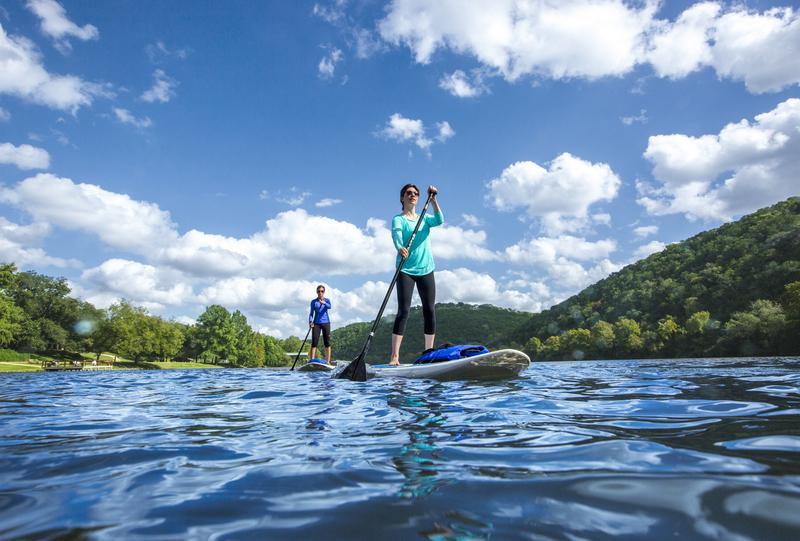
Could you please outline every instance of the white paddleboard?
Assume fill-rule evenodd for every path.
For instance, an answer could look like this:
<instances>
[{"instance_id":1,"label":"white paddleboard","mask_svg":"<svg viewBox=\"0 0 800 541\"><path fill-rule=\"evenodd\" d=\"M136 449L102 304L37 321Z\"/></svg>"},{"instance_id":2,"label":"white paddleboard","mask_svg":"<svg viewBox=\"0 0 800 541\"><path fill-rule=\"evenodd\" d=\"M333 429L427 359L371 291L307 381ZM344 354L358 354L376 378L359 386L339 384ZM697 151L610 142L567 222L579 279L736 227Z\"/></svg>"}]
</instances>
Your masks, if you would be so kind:
<instances>
[{"instance_id":1,"label":"white paddleboard","mask_svg":"<svg viewBox=\"0 0 800 541\"><path fill-rule=\"evenodd\" d=\"M298 368L298 371L309 372L329 372L334 370L335 366L326 364L322 359L313 359Z\"/></svg>"},{"instance_id":2,"label":"white paddleboard","mask_svg":"<svg viewBox=\"0 0 800 541\"><path fill-rule=\"evenodd\" d=\"M398 377L443 380L459 380L466 379L485 380L514 378L530 365L530 358L522 352L510 349L504 349L470 357L427 364L402 364L398 366L391 366L387 364L375 365L367 365L367 371L368 377Z\"/></svg>"}]
</instances>

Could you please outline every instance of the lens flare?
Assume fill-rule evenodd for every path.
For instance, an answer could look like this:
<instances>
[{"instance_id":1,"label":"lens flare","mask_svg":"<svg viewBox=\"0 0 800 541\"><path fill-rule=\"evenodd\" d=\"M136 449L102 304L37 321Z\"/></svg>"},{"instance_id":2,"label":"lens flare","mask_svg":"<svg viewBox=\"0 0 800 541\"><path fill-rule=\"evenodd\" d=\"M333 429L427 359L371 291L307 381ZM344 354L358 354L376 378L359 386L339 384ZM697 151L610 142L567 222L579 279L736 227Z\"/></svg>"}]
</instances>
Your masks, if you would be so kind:
<instances>
[{"instance_id":1,"label":"lens flare","mask_svg":"<svg viewBox=\"0 0 800 541\"><path fill-rule=\"evenodd\" d=\"M96 322L89 320L79 320L74 326L74 330L76 334L83 336L91 334L95 330L96 326Z\"/></svg>"}]
</instances>

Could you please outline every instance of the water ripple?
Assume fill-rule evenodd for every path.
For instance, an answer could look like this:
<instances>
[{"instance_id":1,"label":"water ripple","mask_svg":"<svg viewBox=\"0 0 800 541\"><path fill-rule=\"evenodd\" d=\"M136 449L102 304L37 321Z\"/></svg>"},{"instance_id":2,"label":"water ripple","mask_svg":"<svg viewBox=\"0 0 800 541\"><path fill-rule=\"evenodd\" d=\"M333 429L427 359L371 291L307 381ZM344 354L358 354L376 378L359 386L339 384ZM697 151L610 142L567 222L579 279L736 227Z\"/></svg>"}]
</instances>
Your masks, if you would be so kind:
<instances>
[{"instance_id":1,"label":"water ripple","mask_svg":"<svg viewBox=\"0 0 800 541\"><path fill-rule=\"evenodd\" d=\"M653 539L793 539L800 536L800 410L798 358L773 359L700 359L680 361L608 361L535 364L517 380L493 383L376 379L363 384L285 370L199 370L0 374L0 538L163 539L354 539L369 535L369 539L611 539L620 536Z\"/></svg>"}]
</instances>

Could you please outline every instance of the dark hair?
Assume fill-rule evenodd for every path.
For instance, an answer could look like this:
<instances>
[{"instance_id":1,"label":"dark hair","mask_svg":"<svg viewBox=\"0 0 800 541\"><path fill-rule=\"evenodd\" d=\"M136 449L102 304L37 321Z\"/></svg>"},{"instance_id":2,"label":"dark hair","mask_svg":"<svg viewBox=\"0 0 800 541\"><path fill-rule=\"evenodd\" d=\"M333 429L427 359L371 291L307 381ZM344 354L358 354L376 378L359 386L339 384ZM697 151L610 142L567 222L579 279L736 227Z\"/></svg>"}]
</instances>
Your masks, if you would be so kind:
<instances>
[{"instance_id":1,"label":"dark hair","mask_svg":"<svg viewBox=\"0 0 800 541\"><path fill-rule=\"evenodd\" d=\"M410 188L412 188L416 189L417 193L421 193L419 189L416 185L412 183L408 183L403 186L400 191L400 195L401 203L406 191Z\"/></svg>"},{"instance_id":2,"label":"dark hair","mask_svg":"<svg viewBox=\"0 0 800 541\"><path fill-rule=\"evenodd\" d=\"M319 284L316 289L316 291L320 291L318 290L322 289L324 293L325 289L325 286L321 284Z\"/></svg>"}]
</instances>

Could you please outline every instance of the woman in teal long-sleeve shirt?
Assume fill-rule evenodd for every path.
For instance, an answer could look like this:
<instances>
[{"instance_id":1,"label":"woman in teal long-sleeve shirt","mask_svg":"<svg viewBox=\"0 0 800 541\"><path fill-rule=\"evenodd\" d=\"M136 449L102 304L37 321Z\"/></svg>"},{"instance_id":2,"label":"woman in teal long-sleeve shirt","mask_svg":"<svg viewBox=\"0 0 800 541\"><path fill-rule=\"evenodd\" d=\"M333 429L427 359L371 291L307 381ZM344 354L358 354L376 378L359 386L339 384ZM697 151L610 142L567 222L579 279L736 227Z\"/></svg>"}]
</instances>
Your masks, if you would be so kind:
<instances>
[{"instance_id":1,"label":"woman in teal long-sleeve shirt","mask_svg":"<svg viewBox=\"0 0 800 541\"><path fill-rule=\"evenodd\" d=\"M399 353L408 316L414 288L416 286L421 299L424 323L424 337L425 349L433 348L436 327L435 312L435 285L434 272L435 266L429 238L431 228L442 224L444 220L437 198L438 191L435 186L429 186L428 190L433 208L433 213L425 215L410 250L405 249L419 218L416 212L416 205L419 199L420 191L415 184L406 184L400 192L403 211L392 219L392 238L398 253L396 265L399 265L402 258L406 258L397 280L397 292L398 310L393 329L390 364L394 365L399 364Z\"/></svg>"}]
</instances>

